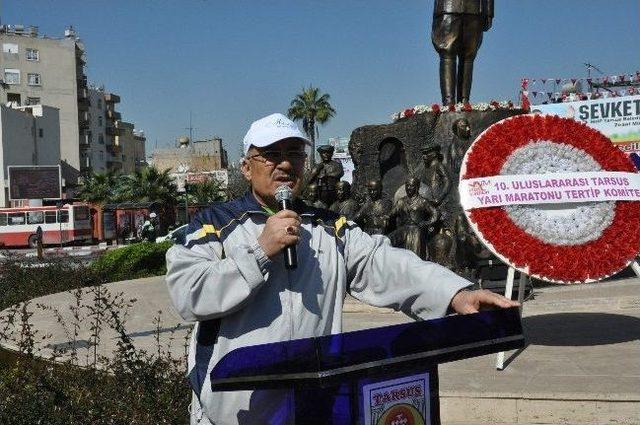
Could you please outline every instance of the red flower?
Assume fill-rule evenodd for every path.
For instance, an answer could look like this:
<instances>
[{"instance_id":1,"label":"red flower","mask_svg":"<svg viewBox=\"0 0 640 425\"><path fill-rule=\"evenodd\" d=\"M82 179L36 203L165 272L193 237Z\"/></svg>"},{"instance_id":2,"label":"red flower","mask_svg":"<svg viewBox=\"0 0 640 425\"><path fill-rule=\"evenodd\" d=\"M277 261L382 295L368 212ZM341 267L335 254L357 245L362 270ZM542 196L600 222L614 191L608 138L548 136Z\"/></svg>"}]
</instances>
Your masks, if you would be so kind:
<instances>
[{"instance_id":1,"label":"red flower","mask_svg":"<svg viewBox=\"0 0 640 425\"><path fill-rule=\"evenodd\" d=\"M404 110L404 116L407 118L413 116L414 114L415 113L413 108L409 108Z\"/></svg>"},{"instance_id":2,"label":"red flower","mask_svg":"<svg viewBox=\"0 0 640 425\"><path fill-rule=\"evenodd\" d=\"M588 280L598 280L616 273L632 262L640 250L640 201L616 201L614 221L598 239L579 245L555 245L542 241L517 226L502 207L480 208L467 211L472 226L482 241L504 261L530 275L557 282L566 283L582 282ZM520 115L495 124L485 131L471 146L461 171L462 179L498 175L509 154L514 150L536 140L543 140L572 145L584 151L600 164L603 170L635 172L633 164L606 136L580 122L555 116L531 115Z\"/></svg>"},{"instance_id":3,"label":"red flower","mask_svg":"<svg viewBox=\"0 0 640 425\"><path fill-rule=\"evenodd\" d=\"M462 110L467 112L472 111L472 107L470 103L466 102L463 105Z\"/></svg>"},{"instance_id":4,"label":"red flower","mask_svg":"<svg viewBox=\"0 0 640 425\"><path fill-rule=\"evenodd\" d=\"M449 104L447 109L448 109L449 112L454 112L456 111L455 104Z\"/></svg>"},{"instance_id":5,"label":"red flower","mask_svg":"<svg viewBox=\"0 0 640 425\"><path fill-rule=\"evenodd\" d=\"M441 109L439 104L433 104L431 107L432 112L436 114L437 114L441 113Z\"/></svg>"}]
</instances>

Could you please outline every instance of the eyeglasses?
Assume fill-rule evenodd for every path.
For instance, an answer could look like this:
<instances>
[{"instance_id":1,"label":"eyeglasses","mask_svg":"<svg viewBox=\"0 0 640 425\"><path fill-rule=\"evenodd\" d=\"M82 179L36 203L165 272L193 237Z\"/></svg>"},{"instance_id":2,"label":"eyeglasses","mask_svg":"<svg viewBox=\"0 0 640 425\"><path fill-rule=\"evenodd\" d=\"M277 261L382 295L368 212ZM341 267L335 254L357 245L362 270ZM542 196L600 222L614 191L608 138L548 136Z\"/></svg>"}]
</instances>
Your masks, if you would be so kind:
<instances>
[{"instance_id":1,"label":"eyeglasses","mask_svg":"<svg viewBox=\"0 0 640 425\"><path fill-rule=\"evenodd\" d=\"M284 151L276 150L268 150L247 157L247 159L253 159L259 162L264 163L268 165L273 165L281 163L285 158L290 162L297 164L304 161L307 156L306 152L299 150Z\"/></svg>"}]
</instances>

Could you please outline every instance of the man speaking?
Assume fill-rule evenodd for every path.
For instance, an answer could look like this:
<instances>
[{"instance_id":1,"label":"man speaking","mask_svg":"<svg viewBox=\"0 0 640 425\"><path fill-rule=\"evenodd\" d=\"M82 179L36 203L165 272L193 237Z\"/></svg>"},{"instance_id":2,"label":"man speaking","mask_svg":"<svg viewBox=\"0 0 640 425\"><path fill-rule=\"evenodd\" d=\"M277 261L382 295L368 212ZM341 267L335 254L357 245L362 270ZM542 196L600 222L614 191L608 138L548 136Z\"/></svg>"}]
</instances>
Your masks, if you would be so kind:
<instances>
[{"instance_id":1,"label":"man speaking","mask_svg":"<svg viewBox=\"0 0 640 425\"><path fill-rule=\"evenodd\" d=\"M359 300L375 306L396 308L417 319L427 319L443 316L448 312L473 313L483 306L511 307L518 304L488 291L466 291L469 282L437 264L423 261L412 252L392 247L385 236L369 236L352 222L330 211L309 207L294 197L300 192L306 156L305 147L309 142L293 122L281 114L272 114L253 123L244 139L244 155L240 169L252 187L242 198L211 206L199 213L189 227L185 245L174 245L167 253L167 282L171 298L177 310L184 319L197 322L193 332L188 362L188 374L193 390L191 424L293 424L293 399L288 390L211 392L209 377L212 368L224 355L239 347L340 333L342 329L342 306L347 292ZM281 186L290 187L293 197L290 209L279 210L276 193ZM286 267L284 254L290 246L295 246L297 267Z\"/></svg>"}]
</instances>

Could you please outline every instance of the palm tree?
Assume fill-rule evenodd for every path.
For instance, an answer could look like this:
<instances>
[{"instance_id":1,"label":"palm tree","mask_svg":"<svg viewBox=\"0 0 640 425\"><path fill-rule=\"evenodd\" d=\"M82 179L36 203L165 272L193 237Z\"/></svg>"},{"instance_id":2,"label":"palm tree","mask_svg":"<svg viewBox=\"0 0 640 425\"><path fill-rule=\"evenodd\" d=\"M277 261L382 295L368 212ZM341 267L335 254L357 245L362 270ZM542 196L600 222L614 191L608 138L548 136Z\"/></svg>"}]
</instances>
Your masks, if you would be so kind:
<instances>
[{"instance_id":1,"label":"palm tree","mask_svg":"<svg viewBox=\"0 0 640 425\"><path fill-rule=\"evenodd\" d=\"M317 125L326 123L331 118L335 115L336 111L329 102L330 94L320 94L319 88L310 86L307 88L303 88L301 93L296 95L292 101L288 110L287 115L294 120L302 120L303 130L309 138L312 144L312 152L310 158L311 167L315 164L315 140L319 133Z\"/></svg>"},{"instance_id":2,"label":"palm tree","mask_svg":"<svg viewBox=\"0 0 640 425\"><path fill-rule=\"evenodd\" d=\"M169 174L170 170L159 171L156 167L146 167L137 170L132 174L123 177L120 196L124 200L143 202L159 202L168 207L176 204L177 198L177 187L173 177Z\"/></svg>"},{"instance_id":3,"label":"palm tree","mask_svg":"<svg viewBox=\"0 0 640 425\"><path fill-rule=\"evenodd\" d=\"M215 177L201 182L189 184L188 189L188 198L189 204L208 204L219 201L225 201L227 198L221 183ZM184 201L184 194L182 197L182 201Z\"/></svg>"},{"instance_id":4,"label":"palm tree","mask_svg":"<svg viewBox=\"0 0 640 425\"><path fill-rule=\"evenodd\" d=\"M103 205L114 201L116 197L116 184L118 177L115 172L111 171L104 173L92 173L84 178L80 189L77 195L79 199L89 203Z\"/></svg>"}]
</instances>

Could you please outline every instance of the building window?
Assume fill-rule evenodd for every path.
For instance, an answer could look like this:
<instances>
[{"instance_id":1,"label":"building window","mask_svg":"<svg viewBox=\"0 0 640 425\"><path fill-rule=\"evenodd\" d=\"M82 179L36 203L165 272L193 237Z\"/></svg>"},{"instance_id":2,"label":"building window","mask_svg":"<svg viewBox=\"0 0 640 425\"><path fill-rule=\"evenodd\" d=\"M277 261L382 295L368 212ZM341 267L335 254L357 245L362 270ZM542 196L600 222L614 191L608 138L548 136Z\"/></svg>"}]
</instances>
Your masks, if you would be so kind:
<instances>
[{"instance_id":1,"label":"building window","mask_svg":"<svg viewBox=\"0 0 640 425\"><path fill-rule=\"evenodd\" d=\"M28 85L35 86L40 86L41 84L41 79L40 74L34 73L29 73L28 76Z\"/></svg>"},{"instance_id":2,"label":"building window","mask_svg":"<svg viewBox=\"0 0 640 425\"><path fill-rule=\"evenodd\" d=\"M26 51L26 59L29 61L39 61L39 51L40 50L27 48Z\"/></svg>"},{"instance_id":3,"label":"building window","mask_svg":"<svg viewBox=\"0 0 640 425\"><path fill-rule=\"evenodd\" d=\"M101 111L102 107L102 99L98 99L97 105L98 109L100 109Z\"/></svg>"},{"instance_id":4,"label":"building window","mask_svg":"<svg viewBox=\"0 0 640 425\"><path fill-rule=\"evenodd\" d=\"M21 95L18 93L7 93L7 101L11 104L15 104L13 105L20 106L21 104Z\"/></svg>"},{"instance_id":5,"label":"building window","mask_svg":"<svg viewBox=\"0 0 640 425\"><path fill-rule=\"evenodd\" d=\"M3 43L3 53L16 54L20 53L19 52L18 44L10 43Z\"/></svg>"},{"instance_id":6,"label":"building window","mask_svg":"<svg viewBox=\"0 0 640 425\"><path fill-rule=\"evenodd\" d=\"M39 130L39 137L42 138L43 138L43 130L41 127Z\"/></svg>"},{"instance_id":7,"label":"building window","mask_svg":"<svg viewBox=\"0 0 640 425\"><path fill-rule=\"evenodd\" d=\"M99 134L99 144L104 144L104 138L103 134Z\"/></svg>"},{"instance_id":8,"label":"building window","mask_svg":"<svg viewBox=\"0 0 640 425\"><path fill-rule=\"evenodd\" d=\"M102 151L99 152L99 157L102 162L104 159L104 152Z\"/></svg>"},{"instance_id":9,"label":"building window","mask_svg":"<svg viewBox=\"0 0 640 425\"><path fill-rule=\"evenodd\" d=\"M103 118L102 116L98 116L98 123L101 128L103 125Z\"/></svg>"},{"instance_id":10,"label":"building window","mask_svg":"<svg viewBox=\"0 0 640 425\"><path fill-rule=\"evenodd\" d=\"M38 97L27 97L26 101L26 105L38 105L41 103L41 99Z\"/></svg>"},{"instance_id":11,"label":"building window","mask_svg":"<svg viewBox=\"0 0 640 425\"><path fill-rule=\"evenodd\" d=\"M16 69L5 69L4 72L4 79L6 84L20 84L20 70Z\"/></svg>"}]
</instances>

